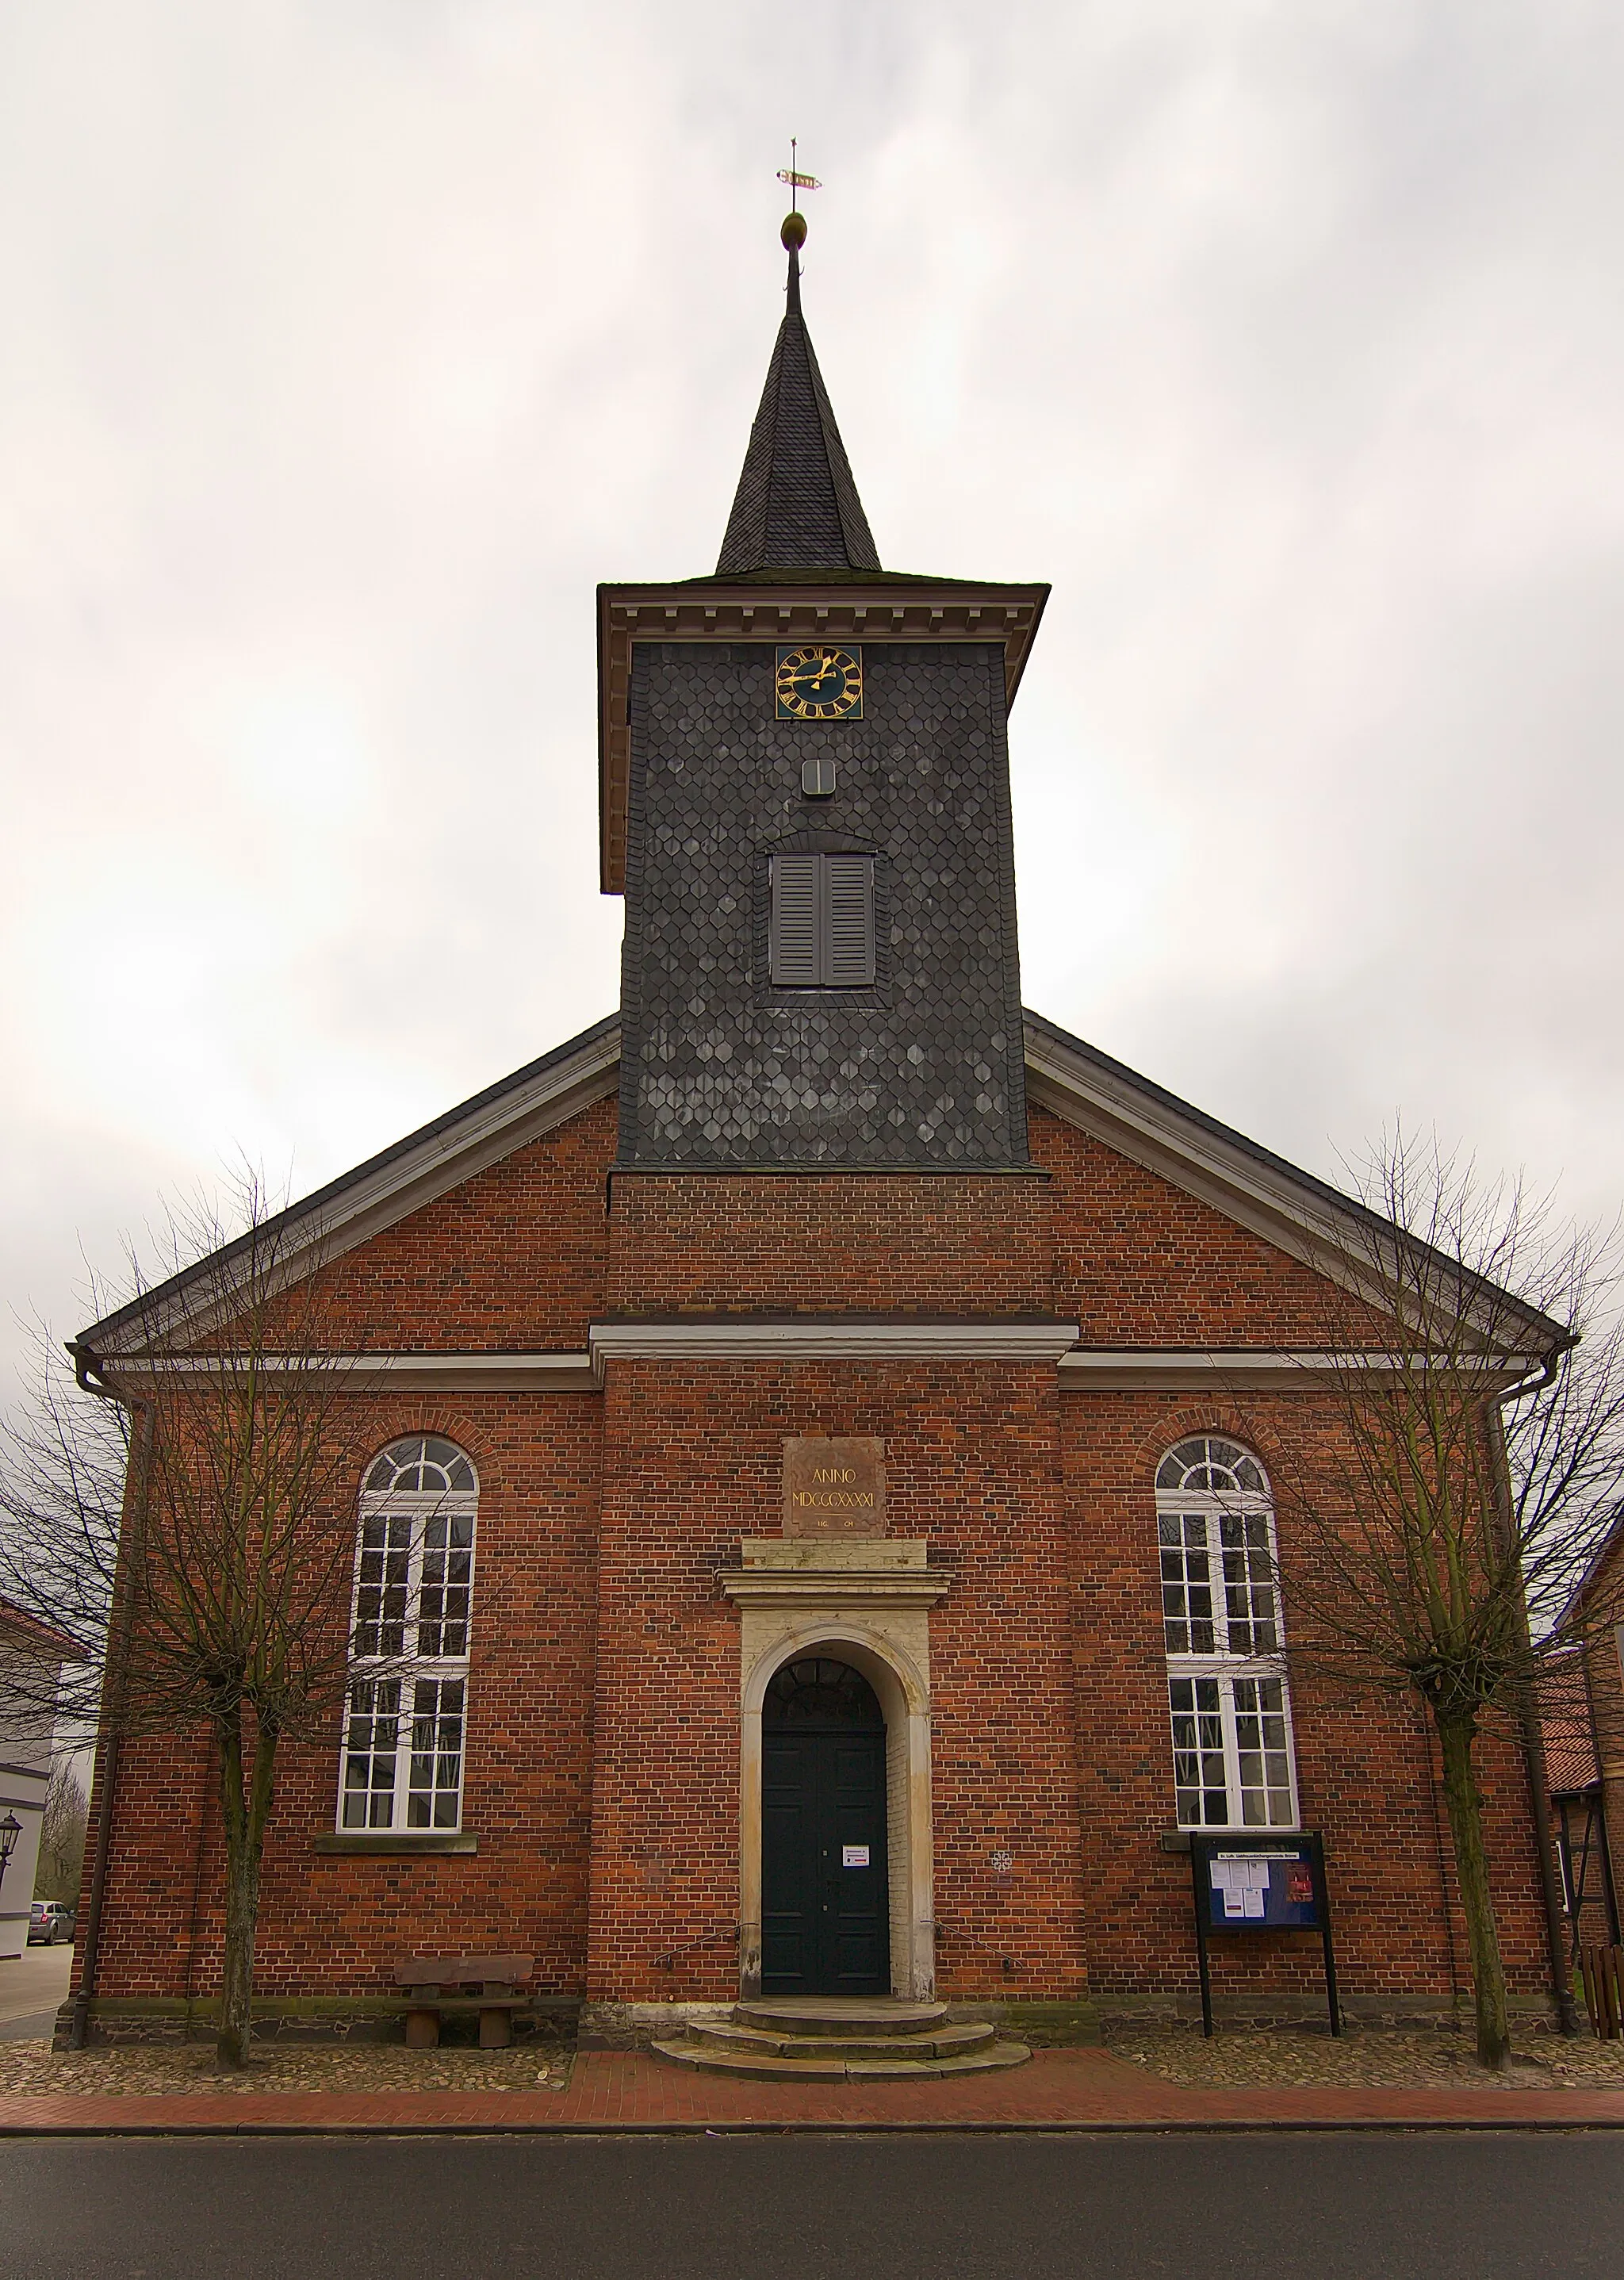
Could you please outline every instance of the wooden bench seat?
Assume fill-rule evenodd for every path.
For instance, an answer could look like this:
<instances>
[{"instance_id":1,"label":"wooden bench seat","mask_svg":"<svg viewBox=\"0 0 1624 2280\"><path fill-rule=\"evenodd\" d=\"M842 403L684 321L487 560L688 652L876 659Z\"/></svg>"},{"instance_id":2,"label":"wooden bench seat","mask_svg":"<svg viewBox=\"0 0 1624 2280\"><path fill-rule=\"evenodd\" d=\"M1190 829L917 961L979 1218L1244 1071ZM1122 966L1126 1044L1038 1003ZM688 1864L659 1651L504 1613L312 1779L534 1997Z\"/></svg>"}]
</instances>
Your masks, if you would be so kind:
<instances>
[{"instance_id":1,"label":"wooden bench seat","mask_svg":"<svg viewBox=\"0 0 1624 2280\"><path fill-rule=\"evenodd\" d=\"M395 1983L408 1990L411 1999L405 2022L405 2041L412 2048L435 2048L439 2043L441 2017L452 2013L477 2012L480 2019L479 2042L481 2048L506 2048L512 2042L512 2014L528 2007L529 1998L518 1991L519 1984L531 1974L534 1960L530 1955L412 1957L395 1965Z\"/></svg>"}]
</instances>

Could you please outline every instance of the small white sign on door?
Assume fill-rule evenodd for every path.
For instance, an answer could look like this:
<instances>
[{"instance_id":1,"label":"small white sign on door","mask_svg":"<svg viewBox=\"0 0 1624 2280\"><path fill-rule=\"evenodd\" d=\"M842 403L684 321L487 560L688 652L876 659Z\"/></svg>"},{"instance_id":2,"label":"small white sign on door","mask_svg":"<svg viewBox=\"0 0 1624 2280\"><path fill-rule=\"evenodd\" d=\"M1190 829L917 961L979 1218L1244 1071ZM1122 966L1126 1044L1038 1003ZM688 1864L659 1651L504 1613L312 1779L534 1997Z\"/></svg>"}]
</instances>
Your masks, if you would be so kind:
<instances>
[{"instance_id":1,"label":"small white sign on door","mask_svg":"<svg viewBox=\"0 0 1624 2280\"><path fill-rule=\"evenodd\" d=\"M858 1845L850 1844L843 1845L843 1868L866 1868L870 1866L870 1848L868 1845Z\"/></svg>"}]
</instances>

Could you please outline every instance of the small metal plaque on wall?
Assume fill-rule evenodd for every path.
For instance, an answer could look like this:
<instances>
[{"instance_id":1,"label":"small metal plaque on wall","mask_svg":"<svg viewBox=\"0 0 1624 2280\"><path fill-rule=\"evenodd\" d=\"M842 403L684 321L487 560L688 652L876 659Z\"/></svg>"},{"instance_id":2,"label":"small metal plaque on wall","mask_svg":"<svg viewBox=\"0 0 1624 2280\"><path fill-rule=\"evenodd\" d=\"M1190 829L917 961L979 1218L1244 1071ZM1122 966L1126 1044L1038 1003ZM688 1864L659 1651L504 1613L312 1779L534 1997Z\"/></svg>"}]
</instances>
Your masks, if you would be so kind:
<instances>
[{"instance_id":1,"label":"small metal plaque on wall","mask_svg":"<svg viewBox=\"0 0 1624 2280\"><path fill-rule=\"evenodd\" d=\"M884 1441L879 1437L787 1437L783 1445L782 1491L784 1535L798 1537L828 1535L878 1537L886 1535Z\"/></svg>"}]
</instances>

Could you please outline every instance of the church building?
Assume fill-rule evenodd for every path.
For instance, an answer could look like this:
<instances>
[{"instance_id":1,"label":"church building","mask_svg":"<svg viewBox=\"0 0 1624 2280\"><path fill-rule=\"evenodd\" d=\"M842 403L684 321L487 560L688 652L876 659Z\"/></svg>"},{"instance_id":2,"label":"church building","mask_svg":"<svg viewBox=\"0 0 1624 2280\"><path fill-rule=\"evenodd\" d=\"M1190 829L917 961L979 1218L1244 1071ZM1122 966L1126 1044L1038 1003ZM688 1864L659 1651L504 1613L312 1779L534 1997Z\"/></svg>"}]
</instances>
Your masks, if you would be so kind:
<instances>
[{"instance_id":1,"label":"church building","mask_svg":"<svg viewBox=\"0 0 1624 2280\"><path fill-rule=\"evenodd\" d=\"M791 217L787 303L714 572L598 589L602 888L626 901L620 1010L292 1207L280 1230L286 1256L322 1261L366 1351L367 1454L356 1469L352 1688L327 1738L286 1748L265 1857L256 1987L267 2025L389 2019L402 1956L522 1953L535 1997L593 2041L668 2040L745 1998L893 1998L1036 2039L1088 2036L1103 2014L1189 2015L1197 1999L1190 1834L1321 1835L1344 2007L1371 2020L1470 2011L1466 1956L1430 1732L1409 1702L1351 1695L1292 1657L1289 1514L1271 1483L1337 1411L1316 1364L1328 1316L1322 1239L1360 1207L1021 1005L1006 735L1049 589L882 569L800 305L799 217ZM94 2035L198 2024L219 1979L223 1844L202 1740L132 1737L119 1754L89 2006ZM1540 1872L1524 1758L1491 1738L1481 1756L1500 1927L1515 2004L1543 2010L1549 1985ZM1219 2017L1323 2015L1319 1938L1284 1930L1210 1943ZM142 1369L128 1311L81 1340L107 1387Z\"/></svg>"}]
</instances>

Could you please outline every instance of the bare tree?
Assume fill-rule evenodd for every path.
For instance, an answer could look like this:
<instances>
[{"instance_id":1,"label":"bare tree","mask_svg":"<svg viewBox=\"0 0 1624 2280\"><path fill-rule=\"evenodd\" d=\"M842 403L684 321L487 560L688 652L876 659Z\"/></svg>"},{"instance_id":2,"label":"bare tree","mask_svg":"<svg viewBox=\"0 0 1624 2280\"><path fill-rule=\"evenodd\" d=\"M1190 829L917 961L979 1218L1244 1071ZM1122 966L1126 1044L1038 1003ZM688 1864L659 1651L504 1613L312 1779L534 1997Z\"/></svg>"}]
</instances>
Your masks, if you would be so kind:
<instances>
[{"instance_id":1,"label":"bare tree","mask_svg":"<svg viewBox=\"0 0 1624 2280\"><path fill-rule=\"evenodd\" d=\"M6 1435L0 1479L0 1592L81 1644L91 1660L65 1672L56 1706L59 1724L96 1733L99 1753L97 1852L91 1914L97 1915L119 1743L132 1735L205 1733L212 1745L225 1842L224 1952L217 2057L228 2068L248 2060L262 1852L283 1740L329 1735L346 1687L362 1366L355 1335L340 1336L335 1282L304 1243L295 1261L291 1221L248 1180L239 1199L244 1228L234 1235L210 1209L171 1220L162 1239L162 1276L131 1267L125 1302L98 1323L94 1343L72 1345L73 1374L50 1360L33 1415Z\"/></svg>"},{"instance_id":2,"label":"bare tree","mask_svg":"<svg viewBox=\"0 0 1624 2280\"><path fill-rule=\"evenodd\" d=\"M1478 2057L1487 2068L1504 2068L1510 2053L1507 1999L1475 1760L1479 1736L1496 1724L1518 1735L1540 1768L1535 1687L1541 1666L1573 1637L1559 1623L1612 1525L1624 1481L1624 1338L1617 1316L1620 1262L1616 1237L1562 1227L1546 1201L1399 1135L1376 1150L1358 1182L1363 1207L1328 1213L1311 1255L1328 1296L1314 1383L1330 1393L1334 1429L1304 1437L1279 1463L1278 1491L1294 1548L1280 1582L1294 1619L1293 1659L1318 1663L1359 1686L1412 1691L1425 1705L1435 1732L1474 1983ZM1553 1877L1543 1771L1533 1800L1543 1873ZM1592 1625L1618 1619L1597 1598L1586 1610Z\"/></svg>"},{"instance_id":3,"label":"bare tree","mask_svg":"<svg viewBox=\"0 0 1624 2280\"><path fill-rule=\"evenodd\" d=\"M35 1896L72 1904L80 1891L88 1823L89 1804L85 1789L73 1760L62 1758L51 1769L42 1815L35 1883Z\"/></svg>"}]
</instances>

